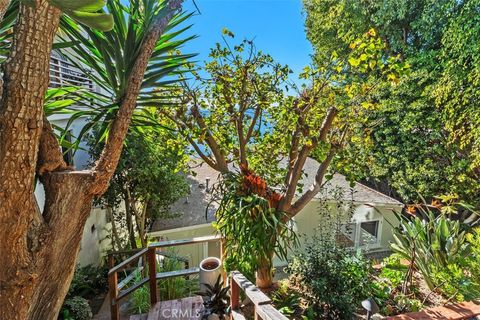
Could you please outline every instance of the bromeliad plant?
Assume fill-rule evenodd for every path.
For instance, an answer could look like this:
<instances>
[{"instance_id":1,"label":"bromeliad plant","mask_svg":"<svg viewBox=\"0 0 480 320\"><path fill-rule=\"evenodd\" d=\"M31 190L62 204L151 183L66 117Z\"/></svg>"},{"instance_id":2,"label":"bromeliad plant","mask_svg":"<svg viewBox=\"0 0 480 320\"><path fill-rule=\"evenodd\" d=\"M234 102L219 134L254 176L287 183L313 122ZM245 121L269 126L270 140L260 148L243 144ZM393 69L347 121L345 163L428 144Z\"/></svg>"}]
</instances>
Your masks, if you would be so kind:
<instances>
[{"instance_id":1,"label":"bromeliad plant","mask_svg":"<svg viewBox=\"0 0 480 320\"><path fill-rule=\"evenodd\" d=\"M229 294L230 286L224 287L221 275L219 275L214 285L213 286L206 283L202 284L206 287L206 290L197 293L205 298L204 307L202 314L202 319L209 320L211 315L218 316L218 319L225 319L230 313L230 298Z\"/></svg>"},{"instance_id":2,"label":"bromeliad plant","mask_svg":"<svg viewBox=\"0 0 480 320\"><path fill-rule=\"evenodd\" d=\"M255 279L255 272L261 272L271 281L273 265L272 261L274 253L281 259L287 259L287 250L298 242L291 223L285 223L285 213L277 210L278 205L282 198L280 194L268 187L266 181L245 166L241 166L240 173L226 173L217 188L221 198L220 204L217 214L216 228L224 238L226 243L225 250L226 259L224 263L227 271L239 270L252 281ZM257 283L261 288L263 283Z\"/></svg>"}]
</instances>

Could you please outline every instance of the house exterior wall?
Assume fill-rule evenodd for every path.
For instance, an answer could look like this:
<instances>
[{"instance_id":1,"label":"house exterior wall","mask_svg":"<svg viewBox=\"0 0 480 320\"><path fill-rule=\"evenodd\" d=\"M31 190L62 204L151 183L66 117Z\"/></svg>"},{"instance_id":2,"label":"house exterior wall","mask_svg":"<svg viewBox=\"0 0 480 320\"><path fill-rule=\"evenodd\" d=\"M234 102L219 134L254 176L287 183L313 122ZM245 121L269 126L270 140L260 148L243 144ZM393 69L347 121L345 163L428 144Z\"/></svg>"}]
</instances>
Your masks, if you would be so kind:
<instances>
[{"instance_id":1,"label":"house exterior wall","mask_svg":"<svg viewBox=\"0 0 480 320\"><path fill-rule=\"evenodd\" d=\"M104 210L98 208L94 208L86 222L83 232L79 255L76 262L81 266L92 265L98 266L103 264L106 253L110 248L110 240L108 236L110 233L111 224L107 220Z\"/></svg>"},{"instance_id":2,"label":"house exterior wall","mask_svg":"<svg viewBox=\"0 0 480 320\"><path fill-rule=\"evenodd\" d=\"M160 241L163 240L172 240L191 239L191 238L215 235L216 231L210 223L200 225L153 232L149 233L149 237ZM201 260L209 256L220 257L220 244L218 240L216 242L193 244L175 247L175 253L181 256L189 259L190 266L194 267L199 265Z\"/></svg>"},{"instance_id":3,"label":"house exterior wall","mask_svg":"<svg viewBox=\"0 0 480 320\"><path fill-rule=\"evenodd\" d=\"M380 221L379 228L379 245L363 247L365 251L372 252L388 250L389 242L393 240L391 230L393 226L399 225L392 211L393 207L387 207L379 205L374 208L368 205L358 203L351 221L357 222L372 221L376 220ZM323 221L319 211L319 201L312 201L294 218L295 224L295 229L299 237L300 243L300 247L289 251L289 257L304 249L306 241L314 236L316 227L320 225ZM186 239L203 236L214 235L215 231L211 224L204 224L200 225L154 232L148 234L150 237L157 238L161 240L173 240ZM206 257L206 251L211 256L220 257L220 248L218 243L209 243L206 250L202 244L175 247L179 254L189 258L192 266L198 265L201 260ZM288 263L276 257L274 259L274 266L284 266ZM394 209L400 209L400 206Z\"/></svg>"}]
</instances>

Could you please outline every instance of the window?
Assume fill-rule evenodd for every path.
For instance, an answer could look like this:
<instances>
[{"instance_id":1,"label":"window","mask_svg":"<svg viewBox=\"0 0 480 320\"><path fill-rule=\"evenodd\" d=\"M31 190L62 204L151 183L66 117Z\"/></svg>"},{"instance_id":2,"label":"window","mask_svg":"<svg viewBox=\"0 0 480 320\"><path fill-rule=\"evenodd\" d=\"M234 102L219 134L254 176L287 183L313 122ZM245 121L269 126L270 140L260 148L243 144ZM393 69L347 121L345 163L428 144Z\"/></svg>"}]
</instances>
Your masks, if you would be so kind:
<instances>
[{"instance_id":1,"label":"window","mask_svg":"<svg viewBox=\"0 0 480 320\"><path fill-rule=\"evenodd\" d=\"M364 222L360 223L360 234L359 245L362 246L374 244L376 244L378 241L379 221L371 221L367 222Z\"/></svg>"},{"instance_id":2,"label":"window","mask_svg":"<svg viewBox=\"0 0 480 320\"><path fill-rule=\"evenodd\" d=\"M341 227L341 233L337 239L338 242L343 244L349 247L360 247L373 246L379 244L380 241L379 236L379 232L381 224L381 220L374 220L370 221L358 222L350 223L346 224Z\"/></svg>"}]
</instances>

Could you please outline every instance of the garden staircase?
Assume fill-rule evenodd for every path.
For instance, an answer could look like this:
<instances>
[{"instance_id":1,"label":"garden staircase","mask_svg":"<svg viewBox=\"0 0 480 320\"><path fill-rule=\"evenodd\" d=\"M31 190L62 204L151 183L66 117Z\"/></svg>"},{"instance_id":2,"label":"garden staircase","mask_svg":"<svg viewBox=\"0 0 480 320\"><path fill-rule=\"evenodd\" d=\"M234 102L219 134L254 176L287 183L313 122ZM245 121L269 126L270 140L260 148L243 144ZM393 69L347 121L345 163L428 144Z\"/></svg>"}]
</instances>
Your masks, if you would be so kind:
<instances>
[{"instance_id":1,"label":"garden staircase","mask_svg":"<svg viewBox=\"0 0 480 320\"><path fill-rule=\"evenodd\" d=\"M184 269L175 271L157 273L157 255L165 255L165 252L158 251L162 248L221 241L219 236L209 236L183 240L162 241L150 244L147 248L142 249L120 263L114 266L112 256L109 257L110 270L108 274L110 293L111 320L120 320L119 306L121 300L148 283L150 291L150 302L151 308L148 314L132 315L129 320L158 320L162 319L193 320L201 319L199 313L203 305L203 299L198 296L159 302L158 295L157 281L177 277L185 277L199 273L199 268L189 268L187 260ZM240 309L240 291L243 291L253 304L255 319L272 320L289 320L273 307L271 299L248 280L240 272L232 272L229 282L231 287L231 320L244 320L245 318ZM130 273L122 281L118 282L118 274L130 268ZM129 284L137 277L139 272L143 277L133 285ZM146 271L138 260L147 262L148 268L148 275ZM136 263L138 265L131 271L131 266ZM221 242L221 253L223 256L223 246ZM224 283L228 282L224 273Z\"/></svg>"}]
</instances>

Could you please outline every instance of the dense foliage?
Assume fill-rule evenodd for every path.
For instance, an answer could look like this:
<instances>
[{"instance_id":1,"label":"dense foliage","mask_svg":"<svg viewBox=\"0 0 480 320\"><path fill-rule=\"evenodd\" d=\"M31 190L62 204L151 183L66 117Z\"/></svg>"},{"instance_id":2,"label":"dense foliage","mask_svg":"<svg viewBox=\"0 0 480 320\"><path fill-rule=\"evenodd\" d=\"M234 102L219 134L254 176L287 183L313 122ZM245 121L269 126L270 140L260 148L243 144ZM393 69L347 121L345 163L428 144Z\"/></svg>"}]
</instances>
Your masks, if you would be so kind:
<instances>
[{"instance_id":1,"label":"dense foliage","mask_svg":"<svg viewBox=\"0 0 480 320\"><path fill-rule=\"evenodd\" d=\"M225 240L225 258L224 265L227 271L240 270L249 280L254 281L256 271L263 266L269 271L273 268L272 260L274 252L282 259L287 259L287 250L296 244L296 238L291 224L285 224L284 219L285 213L276 211L280 195L268 187L267 183L249 169L242 167L241 174L232 173L224 174L223 179L217 187L217 191L221 198L219 207L216 214L218 219L214 224L215 228L221 233Z\"/></svg>"},{"instance_id":2,"label":"dense foliage","mask_svg":"<svg viewBox=\"0 0 480 320\"><path fill-rule=\"evenodd\" d=\"M356 139L352 140L342 158L337 160L337 168L355 180L366 179L379 188L398 196L406 202L419 200L418 192L428 198L447 193L456 193L462 199L478 206L479 180L478 124L479 63L479 53L478 40L480 36L479 10L480 4L478 0L455 1L451 0L434 1L426 0L404 1L385 0L381 1L352 1L304 0L307 34L315 49L315 63L325 65L333 51L341 57L346 57L351 41L374 26L381 38L386 41L388 50L410 64L412 72L403 78L396 87L385 87L380 83L373 94L379 108L367 115L362 125L358 127Z\"/></svg>"},{"instance_id":3,"label":"dense foliage","mask_svg":"<svg viewBox=\"0 0 480 320\"><path fill-rule=\"evenodd\" d=\"M475 271L476 255L471 255L472 250L479 250L472 248L471 242L475 244L477 237L476 233L469 235L469 227L443 214L436 214L431 210L427 209L413 217L400 216L400 226L394 230L394 243L390 246L394 252L409 262L410 266L406 274L404 289L404 294L413 280L413 271L418 270L430 290L440 292L445 297L460 301L474 299L480 297L480 285L477 281Z\"/></svg>"},{"instance_id":4,"label":"dense foliage","mask_svg":"<svg viewBox=\"0 0 480 320\"><path fill-rule=\"evenodd\" d=\"M327 241L315 237L307 246L305 252L296 256L286 269L290 276L290 282L308 305L304 315L309 319L351 319L352 313L360 307L360 303L371 295L372 290L371 267L370 262L359 253L355 254L348 250L339 246L335 242Z\"/></svg>"},{"instance_id":5,"label":"dense foliage","mask_svg":"<svg viewBox=\"0 0 480 320\"><path fill-rule=\"evenodd\" d=\"M169 206L188 192L189 188L185 178L179 171L184 170L188 157L185 152L185 145L177 139L173 132L166 130L156 130L144 128L141 133L131 132L127 137L119 162L108 189L98 202L112 211L113 220L112 237L112 242L117 251L127 247L137 248L137 234L142 246L146 245L146 231L156 218L164 217L165 218L172 217ZM92 137L89 151L92 159L97 159L103 147L102 143L96 145L96 137ZM121 230L127 230L128 240L121 236Z\"/></svg>"}]
</instances>

